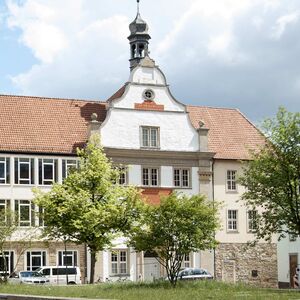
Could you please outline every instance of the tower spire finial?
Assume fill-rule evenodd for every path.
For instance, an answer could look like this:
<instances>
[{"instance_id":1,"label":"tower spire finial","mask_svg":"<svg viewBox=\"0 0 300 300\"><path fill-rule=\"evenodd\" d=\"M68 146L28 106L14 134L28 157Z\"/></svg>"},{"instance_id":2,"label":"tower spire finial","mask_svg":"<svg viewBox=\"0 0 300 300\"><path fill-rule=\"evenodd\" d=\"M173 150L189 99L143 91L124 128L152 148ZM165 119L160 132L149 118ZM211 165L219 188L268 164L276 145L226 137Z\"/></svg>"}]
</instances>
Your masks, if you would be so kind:
<instances>
[{"instance_id":1,"label":"tower spire finial","mask_svg":"<svg viewBox=\"0 0 300 300\"><path fill-rule=\"evenodd\" d=\"M137 0L137 14L141 13L140 12L139 6L140 0Z\"/></svg>"}]
</instances>

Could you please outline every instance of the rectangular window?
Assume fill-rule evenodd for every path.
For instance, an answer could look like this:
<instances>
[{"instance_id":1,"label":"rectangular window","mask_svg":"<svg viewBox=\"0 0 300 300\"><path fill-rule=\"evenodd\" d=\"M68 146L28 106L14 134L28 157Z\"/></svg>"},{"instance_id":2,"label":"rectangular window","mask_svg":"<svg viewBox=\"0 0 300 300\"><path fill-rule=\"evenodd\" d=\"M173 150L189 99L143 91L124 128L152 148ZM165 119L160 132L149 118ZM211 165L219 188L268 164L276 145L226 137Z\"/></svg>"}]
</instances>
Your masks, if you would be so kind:
<instances>
[{"instance_id":1,"label":"rectangular window","mask_svg":"<svg viewBox=\"0 0 300 300\"><path fill-rule=\"evenodd\" d=\"M142 147L158 148L159 146L159 128L157 127L141 127L141 133L142 137L141 139Z\"/></svg>"},{"instance_id":2,"label":"rectangular window","mask_svg":"<svg viewBox=\"0 0 300 300\"><path fill-rule=\"evenodd\" d=\"M227 213L228 213L227 218L227 230L230 231L237 231L238 229L237 216L238 218L238 211L236 210L228 210Z\"/></svg>"},{"instance_id":3,"label":"rectangular window","mask_svg":"<svg viewBox=\"0 0 300 300\"><path fill-rule=\"evenodd\" d=\"M248 230L250 232L255 232L257 224L256 222L257 218L257 211L255 210L249 210L248 212L247 210L247 214Z\"/></svg>"},{"instance_id":4,"label":"rectangular window","mask_svg":"<svg viewBox=\"0 0 300 300\"><path fill-rule=\"evenodd\" d=\"M21 227L24 227L35 226L35 217L34 204L29 200L15 200L15 211L18 225Z\"/></svg>"},{"instance_id":5,"label":"rectangular window","mask_svg":"<svg viewBox=\"0 0 300 300\"><path fill-rule=\"evenodd\" d=\"M174 186L177 187L181 187L185 188L190 187L190 169L176 169L178 168L174 169Z\"/></svg>"},{"instance_id":6,"label":"rectangular window","mask_svg":"<svg viewBox=\"0 0 300 300\"><path fill-rule=\"evenodd\" d=\"M185 254L183 260L182 264L183 268L187 268L191 267L191 260L190 262L191 255L189 254Z\"/></svg>"},{"instance_id":7,"label":"rectangular window","mask_svg":"<svg viewBox=\"0 0 300 300\"><path fill-rule=\"evenodd\" d=\"M10 158L4 157L0 157L0 184L9 184L10 182Z\"/></svg>"},{"instance_id":8,"label":"rectangular window","mask_svg":"<svg viewBox=\"0 0 300 300\"><path fill-rule=\"evenodd\" d=\"M51 185L55 182L57 181L57 160L55 159L39 159L39 184L42 185Z\"/></svg>"},{"instance_id":9,"label":"rectangular window","mask_svg":"<svg viewBox=\"0 0 300 300\"><path fill-rule=\"evenodd\" d=\"M230 191L235 191L237 190L236 177L237 171L235 170L227 170L227 190Z\"/></svg>"},{"instance_id":10,"label":"rectangular window","mask_svg":"<svg viewBox=\"0 0 300 300\"><path fill-rule=\"evenodd\" d=\"M10 208L10 200L2 200L1 198L0 203L0 226L2 225L6 225L9 220L7 219L8 215L7 217L7 212Z\"/></svg>"},{"instance_id":11,"label":"rectangular window","mask_svg":"<svg viewBox=\"0 0 300 300\"><path fill-rule=\"evenodd\" d=\"M2 254L0 251L0 277L5 275L7 276L13 272L14 268L14 252L12 251L4 251Z\"/></svg>"},{"instance_id":12,"label":"rectangular window","mask_svg":"<svg viewBox=\"0 0 300 300\"><path fill-rule=\"evenodd\" d=\"M144 186L158 186L159 178L159 169L157 168L143 168L143 176L142 181Z\"/></svg>"},{"instance_id":13,"label":"rectangular window","mask_svg":"<svg viewBox=\"0 0 300 300\"><path fill-rule=\"evenodd\" d=\"M27 270L29 271L33 271L40 267L45 266L46 266L46 251L27 251L26 257L27 259L26 263L27 265Z\"/></svg>"},{"instance_id":14,"label":"rectangular window","mask_svg":"<svg viewBox=\"0 0 300 300\"><path fill-rule=\"evenodd\" d=\"M74 159L69 159L67 160L62 160L62 178L64 179L69 175L67 174L71 171L70 170L78 168L78 161Z\"/></svg>"},{"instance_id":15,"label":"rectangular window","mask_svg":"<svg viewBox=\"0 0 300 300\"><path fill-rule=\"evenodd\" d=\"M128 184L128 179L127 181L128 175L128 168L126 167L120 167L118 168L120 173L119 174L119 178L118 182L120 185L124 185Z\"/></svg>"},{"instance_id":16,"label":"rectangular window","mask_svg":"<svg viewBox=\"0 0 300 300\"><path fill-rule=\"evenodd\" d=\"M111 253L111 274L114 275L123 275L128 274L128 254L126 250L116 250L112 252Z\"/></svg>"},{"instance_id":17,"label":"rectangular window","mask_svg":"<svg viewBox=\"0 0 300 300\"><path fill-rule=\"evenodd\" d=\"M67 250L69 251L58 251L58 266L77 266L77 251L71 250Z\"/></svg>"},{"instance_id":18,"label":"rectangular window","mask_svg":"<svg viewBox=\"0 0 300 300\"><path fill-rule=\"evenodd\" d=\"M15 158L15 184L34 184L34 159L32 158Z\"/></svg>"}]
</instances>

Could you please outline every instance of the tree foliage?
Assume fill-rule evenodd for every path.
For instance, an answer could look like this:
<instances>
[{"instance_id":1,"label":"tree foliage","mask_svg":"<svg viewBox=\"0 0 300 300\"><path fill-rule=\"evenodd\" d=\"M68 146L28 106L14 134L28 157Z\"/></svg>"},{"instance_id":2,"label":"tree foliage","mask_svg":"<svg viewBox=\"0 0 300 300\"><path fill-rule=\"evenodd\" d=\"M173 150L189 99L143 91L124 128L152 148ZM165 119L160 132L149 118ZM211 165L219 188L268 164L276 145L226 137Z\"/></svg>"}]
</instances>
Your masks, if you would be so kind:
<instances>
[{"instance_id":1,"label":"tree foliage","mask_svg":"<svg viewBox=\"0 0 300 300\"><path fill-rule=\"evenodd\" d=\"M279 233L279 237L283 237L286 233L300 235L300 113L293 113L287 112L284 108L280 108L275 119L266 119L263 127L267 140L265 146L257 153L253 153L253 160L249 161L245 166L243 176L238 180L246 187L246 191L241 199L245 200L247 205L253 209L261 207L256 220L256 235L257 239L264 238L266 241L271 239L272 234Z\"/></svg>"},{"instance_id":2,"label":"tree foliage","mask_svg":"<svg viewBox=\"0 0 300 300\"><path fill-rule=\"evenodd\" d=\"M184 256L190 252L214 248L216 244L214 234L218 226L217 209L212 202L207 201L204 196L196 195L190 197L173 193L167 197L162 198L159 206L145 205L143 209L142 218L137 222L130 232L129 236L130 244L138 251L153 251L158 255L157 260L166 270L169 281L175 286L177 281L178 275Z\"/></svg>"},{"instance_id":3,"label":"tree foliage","mask_svg":"<svg viewBox=\"0 0 300 300\"><path fill-rule=\"evenodd\" d=\"M91 267L90 282L94 282L94 270L96 259L96 253L109 247L113 239L120 231L125 232L129 229L133 220L136 219L138 213L139 193L134 187L126 187L117 184L120 171L112 166L111 161L106 157L100 144L100 139L96 134L90 140L85 149L78 150L78 154L80 161L78 169L73 169L62 184L54 184L50 192L46 193L39 191L35 191L35 202L44 209L43 217L45 224L45 233L49 238L69 240L79 244L86 244L91 252Z\"/></svg>"}]
</instances>

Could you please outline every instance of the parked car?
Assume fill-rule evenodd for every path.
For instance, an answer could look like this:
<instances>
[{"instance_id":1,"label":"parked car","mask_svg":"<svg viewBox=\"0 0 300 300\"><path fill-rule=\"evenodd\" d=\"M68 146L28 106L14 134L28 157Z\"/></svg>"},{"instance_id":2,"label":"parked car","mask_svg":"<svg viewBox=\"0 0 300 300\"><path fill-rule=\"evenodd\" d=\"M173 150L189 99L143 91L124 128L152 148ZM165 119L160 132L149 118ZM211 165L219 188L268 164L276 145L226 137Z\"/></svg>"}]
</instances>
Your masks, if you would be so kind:
<instances>
[{"instance_id":1,"label":"parked car","mask_svg":"<svg viewBox=\"0 0 300 300\"><path fill-rule=\"evenodd\" d=\"M209 279L213 279L213 277L207 270L200 268L185 268L179 272L178 279L181 280L198 280Z\"/></svg>"},{"instance_id":2,"label":"parked car","mask_svg":"<svg viewBox=\"0 0 300 300\"><path fill-rule=\"evenodd\" d=\"M51 281L44 276L37 272L33 271L22 271L18 273L14 273L9 277L8 281L11 283L15 283L34 284L49 284L50 282Z\"/></svg>"},{"instance_id":3,"label":"parked car","mask_svg":"<svg viewBox=\"0 0 300 300\"><path fill-rule=\"evenodd\" d=\"M81 275L79 267L67 266L69 267L63 266L44 266L37 269L36 272L38 272L41 276L45 276L46 278L50 280L50 284L80 284L82 283L81 279Z\"/></svg>"}]
</instances>

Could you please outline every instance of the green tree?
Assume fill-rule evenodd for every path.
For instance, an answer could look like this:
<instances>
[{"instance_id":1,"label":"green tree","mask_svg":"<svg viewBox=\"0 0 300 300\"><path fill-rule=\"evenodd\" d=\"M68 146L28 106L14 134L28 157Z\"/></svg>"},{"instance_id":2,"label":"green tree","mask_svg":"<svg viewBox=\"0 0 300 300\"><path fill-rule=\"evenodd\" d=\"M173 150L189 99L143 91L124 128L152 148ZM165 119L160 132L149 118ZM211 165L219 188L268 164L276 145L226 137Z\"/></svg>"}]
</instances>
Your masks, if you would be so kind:
<instances>
[{"instance_id":1,"label":"green tree","mask_svg":"<svg viewBox=\"0 0 300 300\"><path fill-rule=\"evenodd\" d=\"M300 235L300 113L295 113L287 112L284 108L280 108L276 118L266 120L263 124L263 130L267 139L265 146L260 149L259 152L253 153L253 159L245 164L244 171L239 181L246 187L246 191L242 197L248 207L254 209L261 207L257 212L256 225L256 235L257 239L271 240L272 235L278 233L280 238L288 234Z\"/></svg>"},{"instance_id":2,"label":"green tree","mask_svg":"<svg viewBox=\"0 0 300 300\"><path fill-rule=\"evenodd\" d=\"M113 239L120 231L125 232L130 228L132 221L136 219L138 214L139 192L133 187L127 187L116 184L121 172L112 166L111 161L106 157L100 144L100 139L98 135L93 135L85 149L78 150L78 154L80 161L78 169L73 169L62 184L54 184L50 192L44 193L35 189L35 203L44 209L43 217L46 225L44 233L48 238L66 240L81 244L86 244L90 250L91 256L91 265L90 282L94 283L94 272L97 252L105 249L110 246Z\"/></svg>"},{"instance_id":3,"label":"green tree","mask_svg":"<svg viewBox=\"0 0 300 300\"><path fill-rule=\"evenodd\" d=\"M129 244L134 247L137 251L154 251L157 255L157 260L166 270L168 278L172 285L176 286L178 275L184 256L196 251L215 248L216 242L214 237L216 229L218 228L217 207L203 196L197 195L190 197L173 193L167 197L162 198L159 206L153 206L145 204L140 222L136 222L129 234Z\"/></svg>"}]
</instances>

